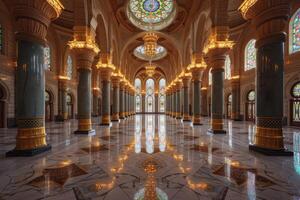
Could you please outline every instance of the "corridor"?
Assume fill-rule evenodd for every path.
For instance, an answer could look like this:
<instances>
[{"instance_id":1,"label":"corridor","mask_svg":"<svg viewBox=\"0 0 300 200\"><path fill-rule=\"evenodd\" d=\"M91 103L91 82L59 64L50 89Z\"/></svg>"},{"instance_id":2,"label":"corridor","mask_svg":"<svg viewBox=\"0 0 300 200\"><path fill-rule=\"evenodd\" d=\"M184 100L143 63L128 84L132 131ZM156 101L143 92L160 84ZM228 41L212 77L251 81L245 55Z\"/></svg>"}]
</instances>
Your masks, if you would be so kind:
<instances>
[{"instance_id":1,"label":"corridor","mask_svg":"<svg viewBox=\"0 0 300 200\"><path fill-rule=\"evenodd\" d=\"M48 123L46 127L47 135L47 142L52 144L52 150L34 157L17 157L5 158L5 152L13 148L15 144L16 129L0 129L0 147L1 155L0 178L0 199L36 199L87 200L91 199L120 200L139 200L156 195L162 200L231 199L249 199L296 200L300 199L300 148L300 131L296 129L284 129L286 146L294 152L294 157L278 157L266 156L256 153L249 153L248 144L251 143L254 127L253 123L225 121L225 128L229 133L225 135L214 135L206 132L209 128L209 119L203 118L203 126L193 126L189 123L185 123L165 115L134 115L118 123L114 123L109 127L99 125L99 121L93 118L93 128L97 129L95 135L76 135L72 133L77 127L76 120L63 123Z\"/></svg>"}]
</instances>

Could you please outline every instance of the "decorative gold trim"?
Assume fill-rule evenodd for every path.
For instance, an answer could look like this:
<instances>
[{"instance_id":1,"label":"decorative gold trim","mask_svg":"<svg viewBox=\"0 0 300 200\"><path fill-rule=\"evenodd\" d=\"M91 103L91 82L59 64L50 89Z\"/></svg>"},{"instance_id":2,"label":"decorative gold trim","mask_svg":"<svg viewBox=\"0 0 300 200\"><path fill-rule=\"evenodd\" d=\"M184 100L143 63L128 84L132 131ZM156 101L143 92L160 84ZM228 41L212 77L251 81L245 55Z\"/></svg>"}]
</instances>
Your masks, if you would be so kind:
<instances>
[{"instance_id":1,"label":"decorative gold trim","mask_svg":"<svg viewBox=\"0 0 300 200\"><path fill-rule=\"evenodd\" d=\"M61 4L60 0L47 0L47 1L54 9L58 17L59 15L60 17L60 13L61 15L63 8L64 10L64 6Z\"/></svg>"},{"instance_id":2,"label":"decorative gold trim","mask_svg":"<svg viewBox=\"0 0 300 200\"><path fill-rule=\"evenodd\" d=\"M241 12L242 16L246 19L246 15L248 11L258 0L244 0L242 4L241 5L238 10Z\"/></svg>"},{"instance_id":3,"label":"decorative gold trim","mask_svg":"<svg viewBox=\"0 0 300 200\"><path fill-rule=\"evenodd\" d=\"M109 124L111 122L110 117L110 115L103 115L101 120L102 124Z\"/></svg>"},{"instance_id":4,"label":"decorative gold trim","mask_svg":"<svg viewBox=\"0 0 300 200\"><path fill-rule=\"evenodd\" d=\"M45 146L47 145L46 140L46 136L45 127L39 127L37 128L20 128L18 129L18 133L16 139L16 150L25 150L34 149Z\"/></svg>"},{"instance_id":5,"label":"decorative gold trim","mask_svg":"<svg viewBox=\"0 0 300 200\"><path fill-rule=\"evenodd\" d=\"M279 150L284 148L284 146L282 128L270 128L260 127L256 127L255 141L255 145L260 147L265 148Z\"/></svg>"},{"instance_id":6,"label":"decorative gold trim","mask_svg":"<svg viewBox=\"0 0 300 200\"><path fill-rule=\"evenodd\" d=\"M223 130L223 119L211 119L211 129L214 130Z\"/></svg>"},{"instance_id":7,"label":"decorative gold trim","mask_svg":"<svg viewBox=\"0 0 300 200\"><path fill-rule=\"evenodd\" d=\"M78 119L78 130L81 131L88 131L92 130L92 124L91 119Z\"/></svg>"}]
</instances>

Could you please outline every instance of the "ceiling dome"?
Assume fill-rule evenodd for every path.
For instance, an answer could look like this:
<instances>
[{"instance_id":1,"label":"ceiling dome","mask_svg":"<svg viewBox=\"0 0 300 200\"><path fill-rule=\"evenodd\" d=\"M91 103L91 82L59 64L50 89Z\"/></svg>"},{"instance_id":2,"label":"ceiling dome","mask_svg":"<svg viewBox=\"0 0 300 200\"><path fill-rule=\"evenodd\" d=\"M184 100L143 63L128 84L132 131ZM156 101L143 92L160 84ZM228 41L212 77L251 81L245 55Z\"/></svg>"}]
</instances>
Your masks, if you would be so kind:
<instances>
[{"instance_id":1,"label":"ceiling dome","mask_svg":"<svg viewBox=\"0 0 300 200\"><path fill-rule=\"evenodd\" d=\"M129 19L134 25L143 30L160 30L170 25L174 19L176 15L176 8L174 0L130 0L128 6L127 11L127 15Z\"/></svg>"},{"instance_id":2,"label":"ceiling dome","mask_svg":"<svg viewBox=\"0 0 300 200\"><path fill-rule=\"evenodd\" d=\"M136 57L142 60L150 61L148 60L152 59L154 61L159 60L163 58L167 55L167 51L166 48L160 45L157 45L156 49L156 53L154 57L151 58L149 57L145 54L145 50L144 45L139 45L141 46L136 47L133 53Z\"/></svg>"}]
</instances>

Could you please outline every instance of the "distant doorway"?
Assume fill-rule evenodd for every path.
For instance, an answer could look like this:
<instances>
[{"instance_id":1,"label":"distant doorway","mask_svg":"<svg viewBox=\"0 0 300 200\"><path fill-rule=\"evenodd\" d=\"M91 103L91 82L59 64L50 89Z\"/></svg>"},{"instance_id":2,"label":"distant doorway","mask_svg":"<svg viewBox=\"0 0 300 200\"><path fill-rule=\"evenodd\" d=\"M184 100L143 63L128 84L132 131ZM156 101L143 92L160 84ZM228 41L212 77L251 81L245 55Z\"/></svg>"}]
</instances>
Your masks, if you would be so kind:
<instances>
[{"instance_id":1,"label":"distant doorway","mask_svg":"<svg viewBox=\"0 0 300 200\"><path fill-rule=\"evenodd\" d=\"M299 82L295 84L294 85L291 90L291 94L292 98L290 101L290 113L291 125L294 126L300 126L300 82Z\"/></svg>"},{"instance_id":2,"label":"distant doorway","mask_svg":"<svg viewBox=\"0 0 300 200\"><path fill-rule=\"evenodd\" d=\"M48 122L53 121L53 99L50 92L49 91L45 91L45 121Z\"/></svg>"},{"instance_id":3,"label":"distant doorway","mask_svg":"<svg viewBox=\"0 0 300 200\"><path fill-rule=\"evenodd\" d=\"M226 115L227 119L231 119L232 115L232 94L229 94L227 98L227 107L226 105L227 109Z\"/></svg>"},{"instance_id":4,"label":"distant doorway","mask_svg":"<svg viewBox=\"0 0 300 200\"><path fill-rule=\"evenodd\" d=\"M74 114L73 109L73 99L71 95L71 94L68 93L67 96L67 100L66 98L67 102L67 107L68 119L73 119L74 117L73 112Z\"/></svg>"}]
</instances>

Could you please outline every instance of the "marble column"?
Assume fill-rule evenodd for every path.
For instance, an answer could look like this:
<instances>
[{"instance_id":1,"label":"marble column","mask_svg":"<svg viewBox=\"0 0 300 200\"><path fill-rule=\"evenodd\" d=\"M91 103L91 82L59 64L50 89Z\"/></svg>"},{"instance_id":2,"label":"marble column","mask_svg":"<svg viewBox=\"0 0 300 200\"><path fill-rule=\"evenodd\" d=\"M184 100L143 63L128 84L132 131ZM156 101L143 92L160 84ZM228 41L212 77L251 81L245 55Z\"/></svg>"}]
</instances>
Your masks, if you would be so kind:
<instances>
[{"instance_id":1,"label":"marble column","mask_svg":"<svg viewBox=\"0 0 300 200\"><path fill-rule=\"evenodd\" d=\"M57 121L61 121L62 122L68 119L67 104L67 79L60 78L58 81L58 87L59 85L58 93L59 101L58 112L58 116Z\"/></svg>"},{"instance_id":2,"label":"marble column","mask_svg":"<svg viewBox=\"0 0 300 200\"><path fill-rule=\"evenodd\" d=\"M202 75L204 68L200 68L196 67L191 69L192 75L193 93L193 125L202 125L201 122L201 106L203 103L201 100L202 95L201 86L201 81Z\"/></svg>"},{"instance_id":3,"label":"marble column","mask_svg":"<svg viewBox=\"0 0 300 200\"><path fill-rule=\"evenodd\" d=\"M166 91L166 110L165 114L168 115L169 115L169 104L170 106L169 97L169 91Z\"/></svg>"},{"instance_id":4,"label":"marble column","mask_svg":"<svg viewBox=\"0 0 300 200\"><path fill-rule=\"evenodd\" d=\"M11 11L14 15L15 20L16 36L18 46L17 51L18 58L17 61L15 88L16 88L16 114L18 130L17 129L16 146L13 150L6 153L6 156L32 156L46 151L51 149L51 146L47 144L46 140L45 121L45 83L44 48L48 27L51 21L59 17L62 7L54 7L46 1L30 0L32 1L27 0L23 1L11 1L9 5Z\"/></svg>"},{"instance_id":5,"label":"marble column","mask_svg":"<svg viewBox=\"0 0 300 200\"><path fill-rule=\"evenodd\" d=\"M176 100L176 89L175 85L173 85L172 92L172 117L175 118L176 118L177 109L176 104L177 103Z\"/></svg>"},{"instance_id":6,"label":"marble column","mask_svg":"<svg viewBox=\"0 0 300 200\"><path fill-rule=\"evenodd\" d=\"M128 86L126 83L124 93L124 115L126 119L128 116Z\"/></svg>"},{"instance_id":7,"label":"marble column","mask_svg":"<svg viewBox=\"0 0 300 200\"><path fill-rule=\"evenodd\" d=\"M109 126L111 122L111 113L110 109L111 101L111 77L113 69L114 68L108 67L110 66L104 67L104 66L99 68L101 84L102 92L102 107L101 120L100 125L107 126Z\"/></svg>"},{"instance_id":8,"label":"marble column","mask_svg":"<svg viewBox=\"0 0 300 200\"><path fill-rule=\"evenodd\" d=\"M182 119L181 110L181 94L182 84L182 80L180 80L176 82L176 119Z\"/></svg>"},{"instance_id":9,"label":"marble column","mask_svg":"<svg viewBox=\"0 0 300 200\"><path fill-rule=\"evenodd\" d=\"M191 117L189 112L190 100L190 93L189 95L191 80L191 74L185 74L182 79L183 85L183 121L189 122L191 121Z\"/></svg>"},{"instance_id":10,"label":"marble column","mask_svg":"<svg viewBox=\"0 0 300 200\"><path fill-rule=\"evenodd\" d=\"M119 122L119 116L120 110L119 112L120 104L119 106L120 94L120 78L121 78L118 74L114 74L112 77L113 93L113 100L112 117L112 121Z\"/></svg>"},{"instance_id":11,"label":"marble column","mask_svg":"<svg viewBox=\"0 0 300 200\"><path fill-rule=\"evenodd\" d=\"M288 22L290 10L290 1L286 0L275 1L273 0L265 0L263 1L258 1L243 14L248 19L252 19L256 30L257 65L256 72L256 131L254 141L255 142L248 147L252 150L268 155L292 156L293 152L286 151L284 147L283 130L282 131L283 121L284 77L284 43L286 40L286 26Z\"/></svg>"},{"instance_id":12,"label":"marble column","mask_svg":"<svg viewBox=\"0 0 300 200\"><path fill-rule=\"evenodd\" d=\"M99 116L99 100L98 100L100 95L100 91L98 90L101 88L93 88L93 99L92 103L93 107L92 115L95 117Z\"/></svg>"},{"instance_id":13,"label":"marble column","mask_svg":"<svg viewBox=\"0 0 300 200\"><path fill-rule=\"evenodd\" d=\"M124 80L121 80L120 85L120 98L119 102L120 106L120 111L119 109L120 113L120 119L124 119L125 117L125 84Z\"/></svg>"},{"instance_id":14,"label":"marble column","mask_svg":"<svg viewBox=\"0 0 300 200\"><path fill-rule=\"evenodd\" d=\"M211 67L212 78L211 93L211 127L209 131L210 132L214 134L226 134L226 130L225 132L224 128L223 120L224 112L224 70L226 55L229 49L225 48L214 48L216 49L211 49L208 55L209 57L209 64Z\"/></svg>"},{"instance_id":15,"label":"marble column","mask_svg":"<svg viewBox=\"0 0 300 200\"><path fill-rule=\"evenodd\" d=\"M235 121L239 121L241 120L240 113L240 79L238 78L233 78L231 79L232 97L232 109L231 113L232 113L231 119Z\"/></svg>"},{"instance_id":16,"label":"marble column","mask_svg":"<svg viewBox=\"0 0 300 200\"><path fill-rule=\"evenodd\" d=\"M159 96L158 92L155 92L155 113L159 113L160 112L159 109Z\"/></svg>"},{"instance_id":17,"label":"marble column","mask_svg":"<svg viewBox=\"0 0 300 200\"><path fill-rule=\"evenodd\" d=\"M208 106L207 93L208 92L206 87L202 87L201 90L200 100L201 104L200 105L201 108L199 109L201 109L200 114L201 116L206 117L208 116L208 108L207 110Z\"/></svg>"}]
</instances>

